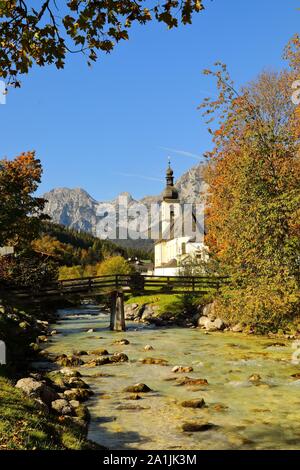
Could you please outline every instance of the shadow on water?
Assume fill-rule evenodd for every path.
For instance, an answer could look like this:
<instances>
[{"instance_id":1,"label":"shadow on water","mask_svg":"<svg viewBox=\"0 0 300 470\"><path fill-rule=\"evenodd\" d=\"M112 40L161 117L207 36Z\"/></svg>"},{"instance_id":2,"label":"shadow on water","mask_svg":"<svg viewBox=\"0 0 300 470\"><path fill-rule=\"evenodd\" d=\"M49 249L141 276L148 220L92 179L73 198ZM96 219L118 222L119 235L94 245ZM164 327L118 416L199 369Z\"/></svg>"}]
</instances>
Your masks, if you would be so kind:
<instances>
[{"instance_id":1,"label":"shadow on water","mask_svg":"<svg viewBox=\"0 0 300 470\"><path fill-rule=\"evenodd\" d=\"M125 450L134 449L133 445L136 444L136 449L138 449L140 445L153 441L150 437L143 436L134 430L128 430L124 431L117 428L111 431L106 428L105 424L115 423L118 427L118 416L102 416L94 415L93 410L93 401L95 404L95 399L91 398L89 401L91 416L91 422L89 428L88 438L99 443L100 444L105 446L112 450ZM136 413L136 411L127 411L131 413Z\"/></svg>"},{"instance_id":2,"label":"shadow on water","mask_svg":"<svg viewBox=\"0 0 300 470\"><path fill-rule=\"evenodd\" d=\"M99 443L105 446L111 450L133 450L134 448L138 449L141 444L151 443L152 439L148 437L142 436L137 432L132 430L128 431L113 431L111 432L106 428L100 425L106 422L113 421L112 419L108 420L105 418L100 418L98 422L94 421L89 430L88 438ZM136 447L134 446L136 443Z\"/></svg>"}]
</instances>

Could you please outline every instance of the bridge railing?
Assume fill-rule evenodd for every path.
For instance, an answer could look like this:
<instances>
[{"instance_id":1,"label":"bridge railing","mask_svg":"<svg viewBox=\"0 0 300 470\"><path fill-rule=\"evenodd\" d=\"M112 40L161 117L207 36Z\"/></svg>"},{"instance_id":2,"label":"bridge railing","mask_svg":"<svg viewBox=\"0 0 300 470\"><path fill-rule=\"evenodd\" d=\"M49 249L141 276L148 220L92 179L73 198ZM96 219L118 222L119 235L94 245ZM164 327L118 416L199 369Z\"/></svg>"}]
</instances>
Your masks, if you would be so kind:
<instances>
[{"instance_id":1,"label":"bridge railing","mask_svg":"<svg viewBox=\"0 0 300 470\"><path fill-rule=\"evenodd\" d=\"M192 292L197 294L204 293L217 289L229 281L229 277L221 276L166 276L144 275L136 273L134 274L125 274L107 275L90 277L67 279L50 283L36 290L33 288L26 288L10 289L10 295L14 295L20 298L43 298L73 294L83 295L91 293L97 294L104 294L118 290L126 291L135 295L161 293L169 293L180 294Z\"/></svg>"},{"instance_id":2,"label":"bridge railing","mask_svg":"<svg viewBox=\"0 0 300 470\"><path fill-rule=\"evenodd\" d=\"M207 276L165 276L145 275L135 274L131 275L127 274L117 274L115 275L110 275L70 279L59 281L60 289L67 290L81 289L86 290L94 290L98 288L109 289L108 288L147 291L163 290L170 291L177 290L180 288L189 291L197 291L205 289L216 289L226 282L227 277Z\"/></svg>"}]
</instances>

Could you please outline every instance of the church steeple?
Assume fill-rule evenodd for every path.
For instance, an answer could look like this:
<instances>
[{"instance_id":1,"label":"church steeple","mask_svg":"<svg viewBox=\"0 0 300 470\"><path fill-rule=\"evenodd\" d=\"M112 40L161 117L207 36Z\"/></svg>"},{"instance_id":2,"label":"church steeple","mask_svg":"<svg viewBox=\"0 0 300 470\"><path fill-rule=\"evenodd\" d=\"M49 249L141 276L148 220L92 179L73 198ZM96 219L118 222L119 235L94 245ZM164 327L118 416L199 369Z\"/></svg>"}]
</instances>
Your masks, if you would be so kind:
<instances>
[{"instance_id":1,"label":"church steeple","mask_svg":"<svg viewBox=\"0 0 300 470\"><path fill-rule=\"evenodd\" d=\"M178 192L174 186L174 173L171 167L170 157L169 159L168 157L168 167L166 171L166 187L163 194L163 200L169 202L178 201Z\"/></svg>"},{"instance_id":2,"label":"church steeple","mask_svg":"<svg viewBox=\"0 0 300 470\"><path fill-rule=\"evenodd\" d=\"M166 178L167 186L174 186L174 177L173 175L174 173L171 167L170 156L168 159L168 167L166 171Z\"/></svg>"}]
</instances>

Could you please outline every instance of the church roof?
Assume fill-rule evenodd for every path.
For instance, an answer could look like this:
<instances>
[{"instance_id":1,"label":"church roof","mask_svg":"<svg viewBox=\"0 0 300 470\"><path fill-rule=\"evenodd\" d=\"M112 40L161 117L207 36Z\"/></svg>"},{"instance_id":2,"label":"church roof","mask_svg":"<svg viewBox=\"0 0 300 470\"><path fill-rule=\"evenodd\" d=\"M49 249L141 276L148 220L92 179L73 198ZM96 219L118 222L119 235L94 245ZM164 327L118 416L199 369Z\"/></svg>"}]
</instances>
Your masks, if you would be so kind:
<instances>
[{"instance_id":1,"label":"church roof","mask_svg":"<svg viewBox=\"0 0 300 470\"><path fill-rule=\"evenodd\" d=\"M179 197L178 192L174 185L174 173L169 160L168 167L166 171L166 185L165 189L163 193L163 199L164 201L173 202L177 202L179 201Z\"/></svg>"}]
</instances>

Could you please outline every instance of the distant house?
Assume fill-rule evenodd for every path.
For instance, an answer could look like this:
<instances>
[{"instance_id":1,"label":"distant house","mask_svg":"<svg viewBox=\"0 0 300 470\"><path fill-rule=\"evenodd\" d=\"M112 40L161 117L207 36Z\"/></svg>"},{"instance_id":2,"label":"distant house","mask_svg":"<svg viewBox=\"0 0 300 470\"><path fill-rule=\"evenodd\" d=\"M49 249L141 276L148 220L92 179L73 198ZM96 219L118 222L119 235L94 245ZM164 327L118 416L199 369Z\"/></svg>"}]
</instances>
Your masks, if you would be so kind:
<instances>
[{"instance_id":1,"label":"distant house","mask_svg":"<svg viewBox=\"0 0 300 470\"><path fill-rule=\"evenodd\" d=\"M154 274L158 276L169 275L180 275L182 269L181 267L185 261L193 259L204 259L206 251L203 239L203 234L204 228L197 219L194 212L187 215L183 210L183 206L180 200L178 192L174 185L174 176L173 171L169 163L166 173L166 186L163 195L163 200L161 206L161 237L155 244L155 263ZM188 225L187 217L192 218L190 224L193 233L186 233L185 229ZM178 231L181 224L183 229Z\"/></svg>"},{"instance_id":2,"label":"distant house","mask_svg":"<svg viewBox=\"0 0 300 470\"><path fill-rule=\"evenodd\" d=\"M141 273L139 274L143 274L152 273L154 268L153 263L151 260L143 260L139 259L136 257L132 258L128 258L128 263L133 267L135 271Z\"/></svg>"}]
</instances>

